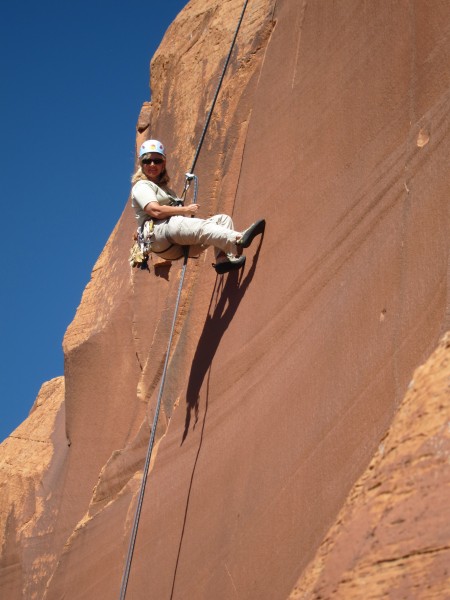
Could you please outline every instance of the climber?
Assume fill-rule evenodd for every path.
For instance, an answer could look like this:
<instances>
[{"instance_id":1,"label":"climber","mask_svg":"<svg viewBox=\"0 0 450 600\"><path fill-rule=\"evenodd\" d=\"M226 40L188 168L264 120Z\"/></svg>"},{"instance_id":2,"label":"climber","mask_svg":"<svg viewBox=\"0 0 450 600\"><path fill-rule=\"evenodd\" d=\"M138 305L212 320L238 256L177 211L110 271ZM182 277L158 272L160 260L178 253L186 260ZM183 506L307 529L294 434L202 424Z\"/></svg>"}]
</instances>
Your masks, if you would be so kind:
<instances>
[{"instance_id":1,"label":"climber","mask_svg":"<svg viewBox=\"0 0 450 600\"><path fill-rule=\"evenodd\" d=\"M219 275L243 267L245 260L242 250L250 245L256 235L264 233L265 223L263 219L257 221L243 232L235 231L231 217L224 214L215 215L206 219L195 218L199 210L199 205L194 203L184 206L182 202L168 186L169 176L166 167L166 153L163 144L157 140L147 140L142 145L139 152L139 167L132 178L132 203L138 223L138 238L149 246L152 252L168 260L173 260L182 257L181 246L197 246L199 251L210 245L214 246L216 263L212 264Z\"/></svg>"}]
</instances>

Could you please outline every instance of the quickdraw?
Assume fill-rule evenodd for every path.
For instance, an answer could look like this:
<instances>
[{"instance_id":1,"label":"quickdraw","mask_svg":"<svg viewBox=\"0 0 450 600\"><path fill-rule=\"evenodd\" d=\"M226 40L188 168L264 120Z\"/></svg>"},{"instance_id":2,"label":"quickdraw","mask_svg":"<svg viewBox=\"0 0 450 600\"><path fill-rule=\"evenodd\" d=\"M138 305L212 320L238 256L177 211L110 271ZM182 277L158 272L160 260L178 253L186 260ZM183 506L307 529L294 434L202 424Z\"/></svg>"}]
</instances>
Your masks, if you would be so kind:
<instances>
[{"instance_id":1,"label":"quickdraw","mask_svg":"<svg viewBox=\"0 0 450 600\"><path fill-rule=\"evenodd\" d=\"M149 219L143 225L138 228L134 238L135 240L130 252L129 261L132 268L141 268L143 269L148 268L148 261L151 250L151 235L154 229L154 225L153 220Z\"/></svg>"}]
</instances>

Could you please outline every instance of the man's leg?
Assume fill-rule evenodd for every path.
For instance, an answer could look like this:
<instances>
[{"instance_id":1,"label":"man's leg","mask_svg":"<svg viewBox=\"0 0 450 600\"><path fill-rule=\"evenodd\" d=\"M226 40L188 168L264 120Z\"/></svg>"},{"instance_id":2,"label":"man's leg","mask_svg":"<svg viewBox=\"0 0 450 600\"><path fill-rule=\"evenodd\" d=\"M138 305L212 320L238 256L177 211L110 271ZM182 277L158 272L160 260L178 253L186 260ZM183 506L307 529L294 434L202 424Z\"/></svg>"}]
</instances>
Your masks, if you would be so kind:
<instances>
[{"instance_id":1,"label":"man's leg","mask_svg":"<svg viewBox=\"0 0 450 600\"><path fill-rule=\"evenodd\" d=\"M186 245L201 244L205 246L214 246L216 258L219 256L220 252L234 256L238 254L238 249L236 243L242 234L234 230L232 219L226 215L219 214L206 219L191 218L178 216L172 217L167 225L167 232L172 240L176 243L182 245Z\"/></svg>"}]
</instances>

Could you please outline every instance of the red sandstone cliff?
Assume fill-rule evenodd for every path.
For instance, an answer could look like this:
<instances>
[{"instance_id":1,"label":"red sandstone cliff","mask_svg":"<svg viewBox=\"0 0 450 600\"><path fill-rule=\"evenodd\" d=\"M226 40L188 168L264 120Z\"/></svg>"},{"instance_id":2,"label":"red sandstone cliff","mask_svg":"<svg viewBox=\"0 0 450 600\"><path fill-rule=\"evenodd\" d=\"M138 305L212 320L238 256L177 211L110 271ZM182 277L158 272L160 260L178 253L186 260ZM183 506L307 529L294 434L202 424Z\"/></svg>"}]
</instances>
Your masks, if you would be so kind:
<instances>
[{"instance_id":1,"label":"red sandstone cliff","mask_svg":"<svg viewBox=\"0 0 450 600\"><path fill-rule=\"evenodd\" d=\"M449 325L449 207L450 5L440 1L369 2L354 0L339 3L290 0L252 0L249 7L197 169L203 215L230 212L239 228L264 215L268 222L264 239L251 247L244 272L216 279L210 252L189 263L151 471L130 578L129 598L285 599L324 538L353 485L374 454L417 367L427 358ZM65 392L60 379L46 385L29 420L1 446L2 551L0 589L6 598L117 598L178 283L180 264L130 273L127 259L134 222L128 205L95 267L74 320L65 335ZM241 1L211 2L192 0L171 26L152 63L152 102L145 105L138 121L138 143L149 135L165 140L175 189L182 187L242 5ZM34 419L43 419L40 437L33 437Z\"/></svg>"},{"instance_id":2,"label":"red sandstone cliff","mask_svg":"<svg viewBox=\"0 0 450 600\"><path fill-rule=\"evenodd\" d=\"M366 471L354 487L336 521L311 564L303 575L290 596L290 600L316 600L327 598L338 600L396 598L446 599L450 594L450 422L450 334L447 334L438 348L426 364L418 369L386 437L382 440L374 458Z\"/></svg>"}]
</instances>

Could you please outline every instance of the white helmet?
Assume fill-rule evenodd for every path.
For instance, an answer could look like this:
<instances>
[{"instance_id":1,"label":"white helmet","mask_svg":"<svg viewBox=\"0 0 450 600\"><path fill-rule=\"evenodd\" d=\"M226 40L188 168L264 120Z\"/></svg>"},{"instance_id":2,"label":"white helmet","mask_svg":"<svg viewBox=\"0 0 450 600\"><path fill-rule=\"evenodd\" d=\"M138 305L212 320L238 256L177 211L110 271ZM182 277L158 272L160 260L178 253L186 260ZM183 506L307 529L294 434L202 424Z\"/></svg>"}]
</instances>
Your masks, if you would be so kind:
<instances>
[{"instance_id":1,"label":"white helmet","mask_svg":"<svg viewBox=\"0 0 450 600\"><path fill-rule=\"evenodd\" d=\"M157 140L152 139L146 141L141 145L139 153L139 158L146 154L151 153L156 153L160 154L165 157L165 150L164 146L161 142Z\"/></svg>"}]
</instances>

